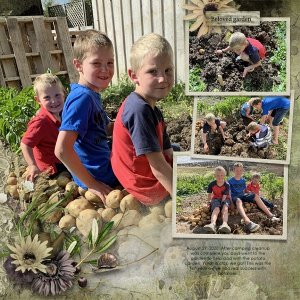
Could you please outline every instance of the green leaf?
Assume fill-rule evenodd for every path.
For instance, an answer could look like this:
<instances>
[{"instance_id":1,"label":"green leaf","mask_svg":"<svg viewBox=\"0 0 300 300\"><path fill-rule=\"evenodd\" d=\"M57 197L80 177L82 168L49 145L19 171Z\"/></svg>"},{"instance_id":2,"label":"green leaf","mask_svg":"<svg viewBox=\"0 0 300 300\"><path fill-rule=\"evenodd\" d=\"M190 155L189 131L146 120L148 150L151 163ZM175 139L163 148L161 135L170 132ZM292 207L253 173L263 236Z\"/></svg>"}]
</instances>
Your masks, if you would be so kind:
<instances>
[{"instance_id":1,"label":"green leaf","mask_svg":"<svg viewBox=\"0 0 300 300\"><path fill-rule=\"evenodd\" d=\"M67 252L69 252L71 254L77 244L77 241L76 240L72 242L69 246L67 250Z\"/></svg>"},{"instance_id":2,"label":"green leaf","mask_svg":"<svg viewBox=\"0 0 300 300\"><path fill-rule=\"evenodd\" d=\"M91 237L92 241L92 245L95 246L98 239L99 226L97 220L94 218L93 217L92 224L92 230L91 228L92 235Z\"/></svg>"},{"instance_id":3,"label":"green leaf","mask_svg":"<svg viewBox=\"0 0 300 300\"><path fill-rule=\"evenodd\" d=\"M94 251L100 253L105 251L116 241L117 237L117 235L113 235L113 236L106 240L105 240L103 245L102 245L97 249Z\"/></svg>"},{"instance_id":4,"label":"green leaf","mask_svg":"<svg viewBox=\"0 0 300 300\"><path fill-rule=\"evenodd\" d=\"M114 223L115 222L111 221L109 222L104 226L99 235L95 245L97 246L98 245L104 240L107 235L111 230L114 224Z\"/></svg>"}]
</instances>

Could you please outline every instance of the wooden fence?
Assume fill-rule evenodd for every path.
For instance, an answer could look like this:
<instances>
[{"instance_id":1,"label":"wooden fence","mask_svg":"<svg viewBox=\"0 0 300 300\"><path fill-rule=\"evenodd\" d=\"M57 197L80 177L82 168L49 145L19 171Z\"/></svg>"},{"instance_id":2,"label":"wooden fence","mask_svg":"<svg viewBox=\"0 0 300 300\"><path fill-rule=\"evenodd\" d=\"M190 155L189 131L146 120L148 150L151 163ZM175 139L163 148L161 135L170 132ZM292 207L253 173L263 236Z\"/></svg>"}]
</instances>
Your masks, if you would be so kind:
<instances>
[{"instance_id":1,"label":"wooden fence","mask_svg":"<svg viewBox=\"0 0 300 300\"><path fill-rule=\"evenodd\" d=\"M185 33L183 17L186 14L184 9L180 6L189 1L183 0L92 0L94 21L94 27L107 33L114 43L115 49L116 67L114 80L126 73L129 65L129 55L132 44L142 35L153 32L163 35L170 43L174 51L174 59L176 71L175 78L176 81L180 80L185 81L184 50Z\"/></svg>"},{"instance_id":2,"label":"wooden fence","mask_svg":"<svg viewBox=\"0 0 300 300\"><path fill-rule=\"evenodd\" d=\"M76 81L77 75L72 64L73 53L69 31L65 17L46 18L40 17L16 17L0 18L0 85L6 87L22 88L31 85L36 76L45 72L50 68L54 74L65 75L72 81Z\"/></svg>"}]
</instances>

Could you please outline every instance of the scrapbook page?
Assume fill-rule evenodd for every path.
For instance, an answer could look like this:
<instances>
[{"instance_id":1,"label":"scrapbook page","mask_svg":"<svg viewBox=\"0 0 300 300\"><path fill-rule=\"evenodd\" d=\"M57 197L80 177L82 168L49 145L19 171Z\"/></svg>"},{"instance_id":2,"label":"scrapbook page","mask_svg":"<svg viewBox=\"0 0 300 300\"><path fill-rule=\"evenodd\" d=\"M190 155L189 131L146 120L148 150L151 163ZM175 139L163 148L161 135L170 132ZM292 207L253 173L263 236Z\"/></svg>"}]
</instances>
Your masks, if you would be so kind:
<instances>
[{"instance_id":1,"label":"scrapbook page","mask_svg":"<svg viewBox=\"0 0 300 300\"><path fill-rule=\"evenodd\" d=\"M110 192L103 205L102 200L74 183L69 173L65 171L57 177L38 176L34 184L22 178L26 168L17 154L8 145L1 137L0 150L1 187L0 192L0 299L233 299L300 299L299 235L299 178L300 171L299 102L300 28L299 17L300 3L295 0L286 1L266 0L185 0L119 1L93 0L95 28L105 32L112 41L115 60L114 72L119 81L108 87L109 81L105 76L107 90L101 92L104 108L111 119L116 119L113 139L124 138L125 142L111 147L133 147L123 124L132 125L125 117L149 98L138 95L143 91L139 79L154 76L156 69L135 76L133 67L129 73L131 79L139 88L135 90L130 80L121 76L130 66L128 48L142 36L151 32L165 36L174 52L172 57L169 50L159 58L143 56L142 61L150 64L159 60L158 71L163 64L166 73L164 80L174 71L175 88L154 92L151 99L162 98L155 108L155 134L159 134L162 149L173 150L173 162L169 157L170 151L165 152L167 172L172 164L172 187L164 182L163 188L158 190L159 175L152 176L140 197L131 195L135 185L143 184L152 171L143 160L134 172L135 178L128 174L130 154L121 149L117 160L112 159L113 167L119 168L117 176L123 186ZM7 29L0 18L0 40L3 53L0 57L0 83L4 86L19 79L15 76L5 77L12 58L21 54L8 55L5 51L15 45L6 35L18 26L10 19ZM60 18L50 25L43 25L50 33L53 44L52 25L58 33L50 57L59 66L66 66L66 61L60 64L54 59L72 54L67 46L63 47L62 22ZM134 121L146 127L143 137L139 136L139 144L154 134L137 116ZM34 20L26 41L41 27L41 20ZM29 56L32 65L42 46ZM133 99L131 106L122 101L130 94ZM121 105L120 112L127 111L121 125L118 110ZM142 50L151 52L150 40ZM1 112L0 118L8 118L9 111ZM13 137L19 134L15 128L15 135L10 134L11 144L15 143ZM39 38L49 46L47 39L40 34ZM69 78L75 79L74 70L69 72ZM168 66L173 58L175 71ZM160 192L160 201L154 198ZM152 195L155 186L157 193Z\"/></svg>"}]
</instances>

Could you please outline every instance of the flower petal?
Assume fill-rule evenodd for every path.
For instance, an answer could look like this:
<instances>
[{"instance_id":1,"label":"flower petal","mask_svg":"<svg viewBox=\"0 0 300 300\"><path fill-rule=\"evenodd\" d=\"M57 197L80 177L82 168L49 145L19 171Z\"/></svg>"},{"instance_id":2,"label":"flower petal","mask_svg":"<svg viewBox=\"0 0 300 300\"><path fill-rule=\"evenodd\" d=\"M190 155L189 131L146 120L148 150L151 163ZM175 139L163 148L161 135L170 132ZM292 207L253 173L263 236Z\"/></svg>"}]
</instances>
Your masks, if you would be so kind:
<instances>
[{"instance_id":1,"label":"flower petal","mask_svg":"<svg viewBox=\"0 0 300 300\"><path fill-rule=\"evenodd\" d=\"M195 31L197 29L203 24L205 18L203 15L199 17L196 21L196 22L193 23L189 30L190 31Z\"/></svg>"},{"instance_id":2,"label":"flower petal","mask_svg":"<svg viewBox=\"0 0 300 300\"><path fill-rule=\"evenodd\" d=\"M182 9L183 8L187 10L195 10L200 8L198 6L188 5L182 5Z\"/></svg>"},{"instance_id":3,"label":"flower petal","mask_svg":"<svg viewBox=\"0 0 300 300\"><path fill-rule=\"evenodd\" d=\"M205 20L204 21L198 32L197 36L198 38L203 35L207 34L209 29Z\"/></svg>"},{"instance_id":4,"label":"flower petal","mask_svg":"<svg viewBox=\"0 0 300 300\"><path fill-rule=\"evenodd\" d=\"M191 13L193 14L189 14L183 17L183 20L190 20L195 19L201 14L197 13Z\"/></svg>"}]
</instances>

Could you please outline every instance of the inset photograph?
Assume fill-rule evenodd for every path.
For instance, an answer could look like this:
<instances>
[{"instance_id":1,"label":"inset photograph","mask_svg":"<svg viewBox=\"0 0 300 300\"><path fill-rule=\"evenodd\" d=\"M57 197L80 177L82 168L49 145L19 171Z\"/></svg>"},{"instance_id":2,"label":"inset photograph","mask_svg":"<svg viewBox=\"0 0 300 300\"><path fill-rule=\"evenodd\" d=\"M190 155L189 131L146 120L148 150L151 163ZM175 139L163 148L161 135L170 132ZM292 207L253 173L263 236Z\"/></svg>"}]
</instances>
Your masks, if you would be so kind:
<instances>
[{"instance_id":1,"label":"inset photograph","mask_svg":"<svg viewBox=\"0 0 300 300\"><path fill-rule=\"evenodd\" d=\"M273 93L289 93L290 89L289 60L289 19L285 18L278 18L278 21L273 18L261 18L260 26L246 26L220 27L219 32L207 33L200 36L194 23L188 21L186 26L187 34L187 73L186 92L190 95L202 95L210 93L219 94L230 94L235 93L248 95L254 92L263 95Z\"/></svg>"},{"instance_id":2,"label":"inset photograph","mask_svg":"<svg viewBox=\"0 0 300 300\"><path fill-rule=\"evenodd\" d=\"M193 157L189 156L176 155L176 171L174 176L175 188L174 202L177 201L172 214L176 216L173 220L173 237L205 238L276 239L286 239L287 186L287 167L279 164L268 164L231 160L210 160L197 156Z\"/></svg>"},{"instance_id":3,"label":"inset photograph","mask_svg":"<svg viewBox=\"0 0 300 300\"><path fill-rule=\"evenodd\" d=\"M195 102L194 111L194 120L192 148L195 154L202 154L210 156L236 157L240 157L246 160L269 160L276 163L289 163L290 159L293 107L293 92L290 97L280 96L267 96L263 97L253 96L224 96L202 97L198 98Z\"/></svg>"}]
</instances>

